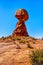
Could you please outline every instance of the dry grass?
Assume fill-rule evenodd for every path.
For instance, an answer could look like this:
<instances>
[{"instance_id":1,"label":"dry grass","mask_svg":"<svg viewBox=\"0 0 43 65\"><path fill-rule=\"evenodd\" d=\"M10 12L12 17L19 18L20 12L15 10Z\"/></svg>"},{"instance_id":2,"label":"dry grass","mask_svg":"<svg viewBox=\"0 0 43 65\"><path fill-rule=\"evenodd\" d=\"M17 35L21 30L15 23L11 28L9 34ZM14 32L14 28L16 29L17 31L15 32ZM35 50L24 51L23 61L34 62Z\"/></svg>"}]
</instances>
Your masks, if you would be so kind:
<instances>
[{"instance_id":1,"label":"dry grass","mask_svg":"<svg viewBox=\"0 0 43 65\"><path fill-rule=\"evenodd\" d=\"M32 64L33 65L43 65L43 49L39 49L39 50L32 51L32 54L30 56L31 60L30 60Z\"/></svg>"}]
</instances>

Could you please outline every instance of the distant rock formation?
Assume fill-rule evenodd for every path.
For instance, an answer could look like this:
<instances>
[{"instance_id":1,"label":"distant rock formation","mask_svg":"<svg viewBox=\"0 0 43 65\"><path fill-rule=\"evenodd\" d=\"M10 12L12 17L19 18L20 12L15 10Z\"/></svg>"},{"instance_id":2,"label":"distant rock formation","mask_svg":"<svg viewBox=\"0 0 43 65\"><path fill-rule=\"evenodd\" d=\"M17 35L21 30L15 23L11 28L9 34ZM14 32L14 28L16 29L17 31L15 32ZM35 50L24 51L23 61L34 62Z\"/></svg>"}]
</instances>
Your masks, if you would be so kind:
<instances>
[{"instance_id":1,"label":"distant rock formation","mask_svg":"<svg viewBox=\"0 0 43 65\"><path fill-rule=\"evenodd\" d=\"M15 36L28 36L27 30L25 25L25 21L29 18L27 11L23 9L19 9L19 11L18 9L15 15L16 19L17 17L19 21L18 21L16 25L16 29L14 31L12 35Z\"/></svg>"}]
</instances>

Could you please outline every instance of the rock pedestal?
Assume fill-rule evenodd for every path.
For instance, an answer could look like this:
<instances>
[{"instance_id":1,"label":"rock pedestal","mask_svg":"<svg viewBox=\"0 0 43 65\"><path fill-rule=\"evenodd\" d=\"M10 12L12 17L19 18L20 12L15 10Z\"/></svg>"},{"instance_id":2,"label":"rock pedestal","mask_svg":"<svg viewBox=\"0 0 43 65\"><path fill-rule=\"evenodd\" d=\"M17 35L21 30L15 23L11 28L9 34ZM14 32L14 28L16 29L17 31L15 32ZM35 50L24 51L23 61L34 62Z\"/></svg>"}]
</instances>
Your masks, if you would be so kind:
<instances>
[{"instance_id":1,"label":"rock pedestal","mask_svg":"<svg viewBox=\"0 0 43 65\"><path fill-rule=\"evenodd\" d=\"M29 17L27 11L23 9L21 9L17 11L15 15L16 19L17 17L19 21L18 21L16 25L16 29L14 31L12 35L15 36L28 36L27 30L25 24L25 22L28 18Z\"/></svg>"}]
</instances>

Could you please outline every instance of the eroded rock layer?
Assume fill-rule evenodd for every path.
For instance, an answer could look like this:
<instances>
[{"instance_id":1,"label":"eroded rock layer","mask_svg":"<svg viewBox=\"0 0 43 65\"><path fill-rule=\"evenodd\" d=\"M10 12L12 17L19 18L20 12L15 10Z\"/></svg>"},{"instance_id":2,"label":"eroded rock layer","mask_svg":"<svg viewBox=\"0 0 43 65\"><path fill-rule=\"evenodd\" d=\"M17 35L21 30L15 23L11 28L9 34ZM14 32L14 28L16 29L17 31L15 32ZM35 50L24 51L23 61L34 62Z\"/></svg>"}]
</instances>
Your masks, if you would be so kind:
<instances>
[{"instance_id":1,"label":"eroded rock layer","mask_svg":"<svg viewBox=\"0 0 43 65\"><path fill-rule=\"evenodd\" d=\"M28 36L27 30L25 25L25 21L29 18L27 11L23 9L20 9L19 11L18 9L15 15L15 17L19 20L16 25L16 29L14 31L12 35L15 36Z\"/></svg>"}]
</instances>

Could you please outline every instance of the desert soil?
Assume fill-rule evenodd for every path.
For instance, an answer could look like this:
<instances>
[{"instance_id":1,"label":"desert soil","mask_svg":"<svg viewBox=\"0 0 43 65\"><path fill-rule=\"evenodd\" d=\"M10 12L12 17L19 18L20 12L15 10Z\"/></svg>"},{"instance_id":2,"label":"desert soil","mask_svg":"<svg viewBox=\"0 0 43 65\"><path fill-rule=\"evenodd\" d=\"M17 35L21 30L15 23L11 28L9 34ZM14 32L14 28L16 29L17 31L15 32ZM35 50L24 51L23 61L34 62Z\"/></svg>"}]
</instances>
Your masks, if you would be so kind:
<instances>
[{"instance_id":1,"label":"desert soil","mask_svg":"<svg viewBox=\"0 0 43 65\"><path fill-rule=\"evenodd\" d=\"M41 41L42 40L37 40L35 44L33 43L31 43L31 44L33 48L34 49L29 48L28 49L26 44L19 44L20 48L18 50L17 45L18 44L14 44L10 42L8 43L0 43L0 65L31 65L29 58L30 60L29 55L30 53L31 55L31 51L34 50L39 49L43 49L43 40Z\"/></svg>"}]
</instances>

